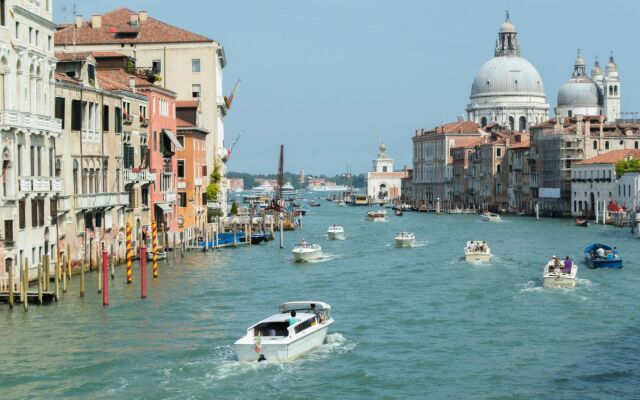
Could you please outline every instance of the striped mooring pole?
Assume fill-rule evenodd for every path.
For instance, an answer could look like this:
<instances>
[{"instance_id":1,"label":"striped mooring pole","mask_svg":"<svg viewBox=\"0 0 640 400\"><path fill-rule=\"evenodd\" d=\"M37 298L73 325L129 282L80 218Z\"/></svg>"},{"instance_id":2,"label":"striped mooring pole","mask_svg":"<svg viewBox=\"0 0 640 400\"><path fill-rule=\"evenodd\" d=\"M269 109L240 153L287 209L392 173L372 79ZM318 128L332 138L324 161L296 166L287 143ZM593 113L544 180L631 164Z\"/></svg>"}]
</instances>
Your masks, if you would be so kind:
<instances>
[{"instance_id":1,"label":"striped mooring pole","mask_svg":"<svg viewBox=\"0 0 640 400\"><path fill-rule=\"evenodd\" d=\"M158 248L157 241L157 226L156 222L152 222L152 235L153 257L153 277L155 280L158 276L157 255Z\"/></svg>"},{"instance_id":2,"label":"striped mooring pole","mask_svg":"<svg viewBox=\"0 0 640 400\"><path fill-rule=\"evenodd\" d=\"M127 223L126 226L126 253L127 275L127 284L131 284L132 282L132 272L131 261L132 257L131 252L131 227L129 223Z\"/></svg>"}]
</instances>

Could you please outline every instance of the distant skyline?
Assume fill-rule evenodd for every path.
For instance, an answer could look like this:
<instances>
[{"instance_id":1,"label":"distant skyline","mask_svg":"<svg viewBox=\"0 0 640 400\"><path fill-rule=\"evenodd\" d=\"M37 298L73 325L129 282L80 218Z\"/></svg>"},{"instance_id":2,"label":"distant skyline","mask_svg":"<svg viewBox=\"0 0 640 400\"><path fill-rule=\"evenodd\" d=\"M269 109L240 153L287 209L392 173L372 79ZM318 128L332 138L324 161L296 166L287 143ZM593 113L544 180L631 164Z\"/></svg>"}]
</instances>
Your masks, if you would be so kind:
<instances>
[{"instance_id":1,"label":"distant skyline","mask_svg":"<svg viewBox=\"0 0 640 400\"><path fill-rule=\"evenodd\" d=\"M344 172L350 163L354 174L369 171L382 137L398 169L411 164L411 138L416 129L427 129L464 115L473 79L480 67L492 57L498 31L508 8L512 22L517 28L523 56L531 62L541 74L552 117L558 88L570 77L578 48L582 50L589 71L597 56L604 67L612 50L621 75L622 111L639 111L640 89L640 61L632 34L640 8L637 2L609 1L606 7L595 1L557 1L515 2L491 0L480 2L455 1L436 3L414 0L385 1L379 0L284 0L280 1L246 0L223 1L185 0L178 2L132 0L122 3L93 0L54 0L54 19L56 23L71 22L74 2L84 19L123 6L135 10L148 10L151 17L212 38L224 46L228 61L224 74L224 92L228 93L238 78L243 83L225 122L226 146L230 146L237 134L242 134L227 167L233 171L268 174L276 172L280 145L285 144L285 170L331 175Z\"/></svg>"}]
</instances>

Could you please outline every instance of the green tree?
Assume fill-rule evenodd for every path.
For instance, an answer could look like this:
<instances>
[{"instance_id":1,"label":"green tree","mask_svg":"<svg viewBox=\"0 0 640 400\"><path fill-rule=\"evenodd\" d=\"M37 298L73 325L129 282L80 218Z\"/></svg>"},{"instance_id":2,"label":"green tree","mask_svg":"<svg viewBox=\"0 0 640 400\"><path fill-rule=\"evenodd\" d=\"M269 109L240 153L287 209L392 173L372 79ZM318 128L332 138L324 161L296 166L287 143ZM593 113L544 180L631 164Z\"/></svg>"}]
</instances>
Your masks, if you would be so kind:
<instances>
[{"instance_id":1,"label":"green tree","mask_svg":"<svg viewBox=\"0 0 640 400\"><path fill-rule=\"evenodd\" d=\"M626 173L631 172L640 172L640 159L630 159L626 160L621 160L616 163L616 173L619 178Z\"/></svg>"},{"instance_id":2,"label":"green tree","mask_svg":"<svg viewBox=\"0 0 640 400\"><path fill-rule=\"evenodd\" d=\"M234 201L232 204L230 212L231 215L237 215L238 213L238 207L236 202Z\"/></svg>"},{"instance_id":3,"label":"green tree","mask_svg":"<svg viewBox=\"0 0 640 400\"><path fill-rule=\"evenodd\" d=\"M207 195L207 199L211 201L216 201L220 192L220 185L221 179L220 168L218 164L216 164L213 171L210 175L210 182L207 186L206 191Z\"/></svg>"}]
</instances>

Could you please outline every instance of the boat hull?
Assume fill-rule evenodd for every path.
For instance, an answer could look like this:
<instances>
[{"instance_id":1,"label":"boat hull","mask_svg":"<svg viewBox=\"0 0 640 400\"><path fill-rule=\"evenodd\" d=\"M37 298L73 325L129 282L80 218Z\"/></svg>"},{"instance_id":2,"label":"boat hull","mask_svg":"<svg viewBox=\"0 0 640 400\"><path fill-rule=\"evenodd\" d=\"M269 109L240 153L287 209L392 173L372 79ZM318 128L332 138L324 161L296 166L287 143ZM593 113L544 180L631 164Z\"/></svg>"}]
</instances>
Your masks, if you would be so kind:
<instances>
[{"instance_id":1,"label":"boat hull","mask_svg":"<svg viewBox=\"0 0 640 400\"><path fill-rule=\"evenodd\" d=\"M543 277L543 286L550 288L574 288L576 285L576 278L551 277Z\"/></svg>"},{"instance_id":2,"label":"boat hull","mask_svg":"<svg viewBox=\"0 0 640 400\"><path fill-rule=\"evenodd\" d=\"M327 232L328 239L333 240L343 240L345 236L344 232Z\"/></svg>"},{"instance_id":3,"label":"boat hull","mask_svg":"<svg viewBox=\"0 0 640 400\"><path fill-rule=\"evenodd\" d=\"M285 362L292 361L320 346L324 343L328 330L331 323L326 323L321 328L299 338L292 342L286 342L279 340L270 343L264 337L258 352L254 343L236 343L235 345L238 361L247 362L258 361L262 356L264 361L277 362Z\"/></svg>"},{"instance_id":4,"label":"boat hull","mask_svg":"<svg viewBox=\"0 0 640 400\"><path fill-rule=\"evenodd\" d=\"M415 239L400 239L396 238L395 241L395 246L399 248L402 248L411 247L414 245L415 241Z\"/></svg>"},{"instance_id":5,"label":"boat hull","mask_svg":"<svg viewBox=\"0 0 640 400\"><path fill-rule=\"evenodd\" d=\"M487 253L468 253L466 254L465 255L465 260L468 261L490 261L491 255Z\"/></svg>"},{"instance_id":6,"label":"boat hull","mask_svg":"<svg viewBox=\"0 0 640 400\"><path fill-rule=\"evenodd\" d=\"M593 260L588 257L585 257L585 261L587 265L591 269L618 269L623 268L623 263L622 259L604 260Z\"/></svg>"},{"instance_id":7,"label":"boat hull","mask_svg":"<svg viewBox=\"0 0 640 400\"><path fill-rule=\"evenodd\" d=\"M322 258L322 250L317 250L315 251L301 252L293 251L292 253L296 262L303 262L316 260Z\"/></svg>"}]
</instances>

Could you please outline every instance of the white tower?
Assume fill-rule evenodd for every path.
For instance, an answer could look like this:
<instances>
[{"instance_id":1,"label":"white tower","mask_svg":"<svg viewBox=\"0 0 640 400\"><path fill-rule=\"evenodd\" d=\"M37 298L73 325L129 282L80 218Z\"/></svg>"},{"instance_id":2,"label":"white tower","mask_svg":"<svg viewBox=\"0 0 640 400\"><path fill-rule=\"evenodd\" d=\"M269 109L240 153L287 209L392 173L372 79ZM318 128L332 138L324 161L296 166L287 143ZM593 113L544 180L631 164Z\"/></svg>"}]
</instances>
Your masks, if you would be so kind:
<instances>
[{"instance_id":1,"label":"white tower","mask_svg":"<svg viewBox=\"0 0 640 400\"><path fill-rule=\"evenodd\" d=\"M603 114L607 117L607 121L612 122L619 118L620 118L621 104L621 83L618 72L616 63L614 61L613 55L611 55L606 68L606 75L603 79L603 87L604 107Z\"/></svg>"},{"instance_id":2,"label":"white tower","mask_svg":"<svg viewBox=\"0 0 640 400\"><path fill-rule=\"evenodd\" d=\"M380 172L384 173L389 172L393 172L394 163L393 159L389 158L386 152L386 145L382 142L379 147L379 153L377 158L373 160L373 172Z\"/></svg>"}]
</instances>

